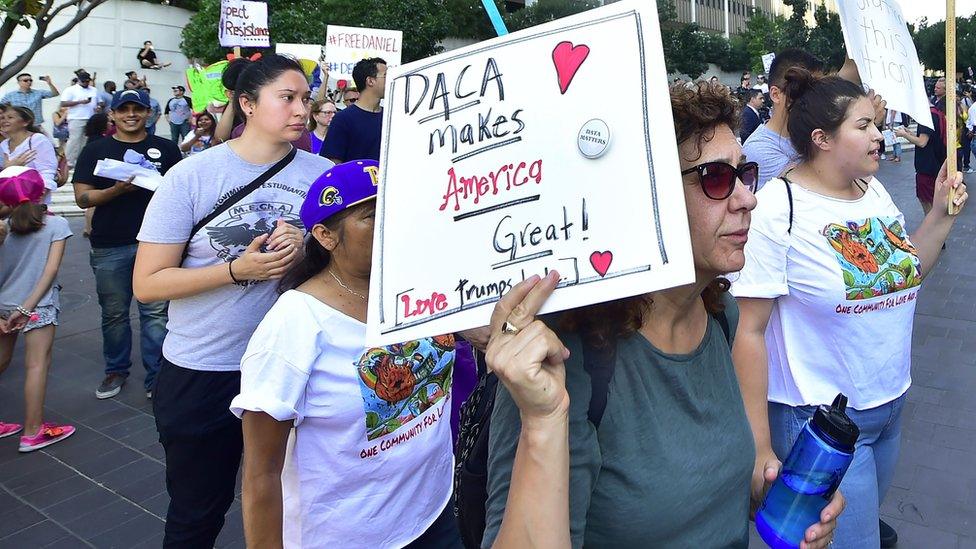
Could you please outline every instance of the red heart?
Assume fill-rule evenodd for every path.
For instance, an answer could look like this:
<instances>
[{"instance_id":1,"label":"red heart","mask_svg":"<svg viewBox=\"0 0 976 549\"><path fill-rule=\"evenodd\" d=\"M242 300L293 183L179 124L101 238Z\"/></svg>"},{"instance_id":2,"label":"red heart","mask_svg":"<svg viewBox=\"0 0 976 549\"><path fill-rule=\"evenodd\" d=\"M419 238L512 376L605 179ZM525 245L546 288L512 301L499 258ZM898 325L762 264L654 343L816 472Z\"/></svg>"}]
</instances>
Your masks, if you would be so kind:
<instances>
[{"instance_id":1,"label":"red heart","mask_svg":"<svg viewBox=\"0 0 976 549\"><path fill-rule=\"evenodd\" d=\"M594 251L590 257L590 262L596 272L602 277L606 276L613 259L613 255L611 251L598 252Z\"/></svg>"},{"instance_id":2,"label":"red heart","mask_svg":"<svg viewBox=\"0 0 976 549\"><path fill-rule=\"evenodd\" d=\"M552 57L556 70L561 94L565 94L574 77L581 65L587 57L590 51L589 47L585 45L574 46L570 41L564 41L557 44L552 53Z\"/></svg>"}]
</instances>

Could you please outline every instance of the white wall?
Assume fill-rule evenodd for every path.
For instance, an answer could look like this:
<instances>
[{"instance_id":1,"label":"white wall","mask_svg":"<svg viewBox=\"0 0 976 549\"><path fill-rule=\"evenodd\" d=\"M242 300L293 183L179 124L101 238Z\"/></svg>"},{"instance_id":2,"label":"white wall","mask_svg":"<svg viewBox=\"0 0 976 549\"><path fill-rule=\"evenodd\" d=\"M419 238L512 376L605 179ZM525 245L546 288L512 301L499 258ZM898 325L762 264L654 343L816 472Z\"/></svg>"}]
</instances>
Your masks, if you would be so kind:
<instances>
[{"instance_id":1,"label":"white wall","mask_svg":"<svg viewBox=\"0 0 976 549\"><path fill-rule=\"evenodd\" d=\"M182 29L193 13L180 8L125 0L109 0L97 8L84 20L72 30L37 52L24 70L34 75L34 89L47 87L38 77L49 74L59 89L64 90L70 83L74 71L81 67L93 74L97 73L97 87L102 90L102 83L107 80L114 80L121 90L125 71L134 70L146 75L153 96L164 107L174 85L186 85L185 74L187 60L179 51ZM159 71L141 69L136 56L145 40L152 40L160 62L172 62L171 66ZM0 62L6 64L23 52L33 35L31 30L18 27ZM51 128L51 115L57 108L59 98L54 98L43 101L45 127ZM157 127L157 134L165 137L169 136L169 127L161 117ZM0 88L0 94L17 89L16 80L12 78ZM58 29L69 18L58 16L49 28Z\"/></svg>"}]
</instances>

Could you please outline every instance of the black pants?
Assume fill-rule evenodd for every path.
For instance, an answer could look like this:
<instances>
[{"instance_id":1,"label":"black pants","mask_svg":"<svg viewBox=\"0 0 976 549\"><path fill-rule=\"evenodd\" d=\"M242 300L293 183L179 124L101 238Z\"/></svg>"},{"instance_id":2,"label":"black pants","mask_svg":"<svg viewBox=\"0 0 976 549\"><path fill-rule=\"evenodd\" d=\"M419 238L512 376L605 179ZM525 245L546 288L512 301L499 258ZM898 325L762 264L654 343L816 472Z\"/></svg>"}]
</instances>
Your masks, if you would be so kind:
<instances>
[{"instance_id":1,"label":"black pants","mask_svg":"<svg viewBox=\"0 0 976 549\"><path fill-rule=\"evenodd\" d=\"M233 500L236 478L240 465L243 447L241 422L228 409L231 401L240 391L240 372L211 372L191 370L174 365L164 358L156 382L153 404L159 439L164 448L166 460L166 484L170 499L165 527L164 548L211 549L224 523L224 517Z\"/></svg>"}]
</instances>

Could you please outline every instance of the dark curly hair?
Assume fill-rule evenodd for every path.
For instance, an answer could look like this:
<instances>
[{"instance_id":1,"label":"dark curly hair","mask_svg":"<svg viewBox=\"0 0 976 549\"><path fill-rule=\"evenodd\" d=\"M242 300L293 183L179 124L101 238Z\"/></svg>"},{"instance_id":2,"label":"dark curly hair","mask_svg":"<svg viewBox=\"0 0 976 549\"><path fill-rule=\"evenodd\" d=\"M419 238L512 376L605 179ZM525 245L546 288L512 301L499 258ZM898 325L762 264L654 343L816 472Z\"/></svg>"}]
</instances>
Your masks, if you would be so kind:
<instances>
[{"instance_id":1,"label":"dark curly hair","mask_svg":"<svg viewBox=\"0 0 976 549\"><path fill-rule=\"evenodd\" d=\"M692 138L696 146L696 158L685 160L696 160L701 154L702 145L713 139L716 127L727 126L735 131L739 123L739 106L725 86L702 82L692 85L676 85L671 87L670 94L677 144L682 144ZM575 309L563 313L559 318L559 327L564 330L577 333L590 345L597 347L607 347L619 339L637 332L644 323L654 301L650 293ZM722 311L724 307L722 296L730 287L729 280L720 277L712 281L702 292L701 296L707 311L712 314Z\"/></svg>"}]
</instances>

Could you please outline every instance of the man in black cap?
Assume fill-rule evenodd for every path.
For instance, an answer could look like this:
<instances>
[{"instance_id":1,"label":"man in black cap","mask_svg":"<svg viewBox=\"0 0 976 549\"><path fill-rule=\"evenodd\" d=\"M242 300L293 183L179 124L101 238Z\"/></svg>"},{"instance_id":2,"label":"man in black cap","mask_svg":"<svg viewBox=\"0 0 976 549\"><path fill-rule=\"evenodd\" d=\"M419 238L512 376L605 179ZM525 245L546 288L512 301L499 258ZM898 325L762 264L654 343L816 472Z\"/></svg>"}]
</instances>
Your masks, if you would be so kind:
<instances>
[{"instance_id":1,"label":"man in black cap","mask_svg":"<svg viewBox=\"0 0 976 549\"><path fill-rule=\"evenodd\" d=\"M117 181L94 175L97 162L103 159L113 159L153 167L162 175L182 158L179 148L170 140L147 134L146 126L151 110L149 96L143 90L125 90L114 94L110 112L118 131L112 136L95 141L85 147L78 160L73 179L75 198L81 208L95 207L90 238L92 249L90 260L94 273L101 312L105 377L94 393L98 399L105 399L118 395L131 367L132 336L128 311L133 297L132 279L137 247L136 236L153 193L126 181ZM147 398L151 398L153 385L161 360L161 348L166 332L167 302L139 303L141 356L146 372L144 384Z\"/></svg>"},{"instance_id":2,"label":"man in black cap","mask_svg":"<svg viewBox=\"0 0 976 549\"><path fill-rule=\"evenodd\" d=\"M170 131L171 139L178 144L191 132L190 121L193 113L191 99L185 95L185 88L181 85L172 87L173 96L167 102L164 113L170 126Z\"/></svg>"},{"instance_id":3,"label":"man in black cap","mask_svg":"<svg viewBox=\"0 0 976 549\"><path fill-rule=\"evenodd\" d=\"M67 88L62 94L61 107L68 107L68 121L69 137L66 146L66 155L69 166L74 166L79 155L86 142L85 127L88 121L94 113L97 105L97 91L92 84L91 74L81 70L77 74L78 83Z\"/></svg>"}]
</instances>

